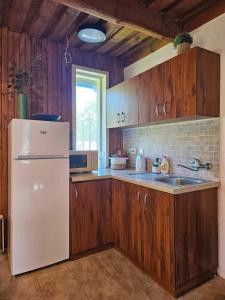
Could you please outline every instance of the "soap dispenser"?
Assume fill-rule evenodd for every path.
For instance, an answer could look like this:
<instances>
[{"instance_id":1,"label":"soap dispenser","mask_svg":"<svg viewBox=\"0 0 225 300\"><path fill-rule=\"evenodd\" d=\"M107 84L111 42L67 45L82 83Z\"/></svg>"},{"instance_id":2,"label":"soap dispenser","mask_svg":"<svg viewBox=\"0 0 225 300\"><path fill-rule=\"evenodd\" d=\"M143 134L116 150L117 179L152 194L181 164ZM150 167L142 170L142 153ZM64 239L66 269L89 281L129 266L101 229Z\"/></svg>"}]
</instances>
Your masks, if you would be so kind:
<instances>
[{"instance_id":1,"label":"soap dispenser","mask_svg":"<svg viewBox=\"0 0 225 300\"><path fill-rule=\"evenodd\" d=\"M138 172L147 170L146 169L146 163L145 158L143 154L143 149L140 149L138 154L136 158L136 171Z\"/></svg>"},{"instance_id":2,"label":"soap dispenser","mask_svg":"<svg viewBox=\"0 0 225 300\"><path fill-rule=\"evenodd\" d=\"M162 175L163 174L168 174L169 172L169 166L168 157L164 156L163 155L162 161L160 167Z\"/></svg>"}]
</instances>

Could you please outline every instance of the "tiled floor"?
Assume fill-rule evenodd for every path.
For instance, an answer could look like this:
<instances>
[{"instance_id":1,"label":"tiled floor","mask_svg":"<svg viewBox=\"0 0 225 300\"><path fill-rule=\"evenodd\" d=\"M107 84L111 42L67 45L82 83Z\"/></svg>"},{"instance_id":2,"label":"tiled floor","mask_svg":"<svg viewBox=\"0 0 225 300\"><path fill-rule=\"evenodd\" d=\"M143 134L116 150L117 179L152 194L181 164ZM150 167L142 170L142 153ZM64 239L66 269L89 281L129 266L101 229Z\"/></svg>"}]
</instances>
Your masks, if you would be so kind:
<instances>
[{"instance_id":1,"label":"tiled floor","mask_svg":"<svg viewBox=\"0 0 225 300\"><path fill-rule=\"evenodd\" d=\"M161 288L128 260L115 250L112 249L89 256L76 261L70 261L29 273L15 277L10 276L6 257L0 254L0 300L8 299L23 300L55 299L96 300L106 299L115 300L169 300L174 299L170 295ZM183 300L220 300L225 299L225 280L217 277L212 280L184 296L179 298Z\"/></svg>"}]
</instances>

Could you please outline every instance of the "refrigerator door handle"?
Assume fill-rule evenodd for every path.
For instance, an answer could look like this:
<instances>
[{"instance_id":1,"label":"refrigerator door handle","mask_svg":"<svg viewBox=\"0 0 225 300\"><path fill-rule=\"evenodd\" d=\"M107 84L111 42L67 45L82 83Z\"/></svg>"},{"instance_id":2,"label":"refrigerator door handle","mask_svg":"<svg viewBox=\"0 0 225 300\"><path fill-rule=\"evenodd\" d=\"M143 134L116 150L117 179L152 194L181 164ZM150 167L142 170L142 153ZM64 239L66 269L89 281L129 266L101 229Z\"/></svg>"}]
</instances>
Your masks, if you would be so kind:
<instances>
[{"instance_id":1,"label":"refrigerator door handle","mask_svg":"<svg viewBox=\"0 0 225 300\"><path fill-rule=\"evenodd\" d=\"M18 160L27 160L42 159L66 159L70 158L63 155L17 155L19 156L15 159Z\"/></svg>"}]
</instances>

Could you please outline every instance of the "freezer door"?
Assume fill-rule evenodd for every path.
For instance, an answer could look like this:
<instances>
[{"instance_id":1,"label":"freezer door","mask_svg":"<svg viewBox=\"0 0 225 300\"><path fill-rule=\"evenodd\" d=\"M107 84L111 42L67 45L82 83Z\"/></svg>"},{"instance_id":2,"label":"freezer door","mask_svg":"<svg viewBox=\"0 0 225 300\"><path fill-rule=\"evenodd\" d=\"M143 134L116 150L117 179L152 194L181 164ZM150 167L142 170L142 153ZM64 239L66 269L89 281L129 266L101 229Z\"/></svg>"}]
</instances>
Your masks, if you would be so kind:
<instances>
[{"instance_id":1,"label":"freezer door","mask_svg":"<svg viewBox=\"0 0 225 300\"><path fill-rule=\"evenodd\" d=\"M11 141L11 152L12 158L18 158L19 156L23 156L30 155L34 157L39 156L37 157L53 155L62 156L68 157L69 145L69 123L57 122L47 122L43 121L29 120L13 119L9 126L9 138Z\"/></svg>"},{"instance_id":2,"label":"freezer door","mask_svg":"<svg viewBox=\"0 0 225 300\"><path fill-rule=\"evenodd\" d=\"M49 265L69 258L69 163L68 159L47 159L43 160L14 160L11 166L10 184L10 201L9 205L10 209L10 249L11 273L15 275Z\"/></svg>"}]
</instances>

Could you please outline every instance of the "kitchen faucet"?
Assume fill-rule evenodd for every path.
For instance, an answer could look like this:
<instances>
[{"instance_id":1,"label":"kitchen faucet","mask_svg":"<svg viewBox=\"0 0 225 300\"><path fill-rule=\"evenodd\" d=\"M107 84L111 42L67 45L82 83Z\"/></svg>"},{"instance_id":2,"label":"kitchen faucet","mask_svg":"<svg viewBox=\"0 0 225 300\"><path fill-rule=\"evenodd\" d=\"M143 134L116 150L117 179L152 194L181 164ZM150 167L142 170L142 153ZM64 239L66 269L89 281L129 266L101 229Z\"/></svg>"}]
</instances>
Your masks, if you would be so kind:
<instances>
[{"instance_id":1,"label":"kitchen faucet","mask_svg":"<svg viewBox=\"0 0 225 300\"><path fill-rule=\"evenodd\" d=\"M189 166L184 165L180 164L177 164L177 166L182 167L189 170L195 171L199 171L199 169L203 169L210 170L212 168L212 164L210 163L202 164L200 160L198 159L192 159L190 164L189 165Z\"/></svg>"}]
</instances>

